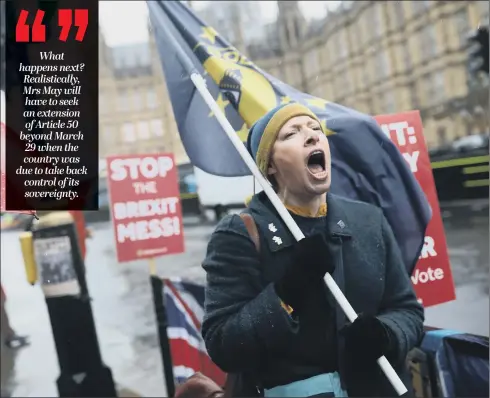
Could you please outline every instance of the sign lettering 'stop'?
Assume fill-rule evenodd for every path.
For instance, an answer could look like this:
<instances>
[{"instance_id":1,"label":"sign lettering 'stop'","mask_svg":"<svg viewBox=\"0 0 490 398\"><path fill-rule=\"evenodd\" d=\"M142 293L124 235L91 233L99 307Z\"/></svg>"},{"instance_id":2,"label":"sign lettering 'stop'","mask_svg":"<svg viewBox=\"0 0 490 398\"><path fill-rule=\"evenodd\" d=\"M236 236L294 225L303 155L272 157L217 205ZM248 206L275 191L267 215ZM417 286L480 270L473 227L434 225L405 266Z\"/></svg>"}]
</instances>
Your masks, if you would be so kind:
<instances>
[{"instance_id":1,"label":"sign lettering 'stop'","mask_svg":"<svg viewBox=\"0 0 490 398\"><path fill-rule=\"evenodd\" d=\"M174 168L174 163L171 157L165 156L160 156L157 158L153 157L133 158L122 158L113 160L110 164L110 179L114 181L123 181L128 178L134 180L138 180L142 178L149 179L153 179L159 177L165 177L169 171Z\"/></svg>"},{"instance_id":2,"label":"sign lettering 'stop'","mask_svg":"<svg viewBox=\"0 0 490 398\"><path fill-rule=\"evenodd\" d=\"M117 257L119 262L131 261L184 252L184 239L182 223L182 207L180 202L178 177L173 154L161 153L159 154L147 154L112 156L107 158L108 180L108 185L110 193L110 205L114 231Z\"/></svg>"}]
</instances>

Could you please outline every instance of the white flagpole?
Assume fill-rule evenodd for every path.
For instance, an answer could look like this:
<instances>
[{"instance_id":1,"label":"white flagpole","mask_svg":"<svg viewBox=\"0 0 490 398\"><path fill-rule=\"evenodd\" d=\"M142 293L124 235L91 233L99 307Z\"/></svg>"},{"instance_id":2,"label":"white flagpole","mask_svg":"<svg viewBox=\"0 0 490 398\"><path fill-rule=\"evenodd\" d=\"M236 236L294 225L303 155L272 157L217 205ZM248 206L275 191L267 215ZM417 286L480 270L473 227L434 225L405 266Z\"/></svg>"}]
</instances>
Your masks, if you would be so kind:
<instances>
[{"instance_id":1,"label":"white flagpole","mask_svg":"<svg viewBox=\"0 0 490 398\"><path fill-rule=\"evenodd\" d=\"M208 90L204 79L198 72L186 54L173 38L177 58L190 75L190 78L197 90L216 117L221 126L245 163L259 183L281 217L297 241L306 238L279 198L269 182L262 174L244 145ZM327 273L324 278L327 286L339 305L351 323L357 318L357 314L352 307L330 274ZM397 393L401 396L408 391L403 383L391 365L386 358L383 356L378 358L377 362ZM158 7L161 9L154 13L155 18L160 19L158 27L165 31L167 36L172 37L172 34L166 25L166 21L158 14L158 11L165 12L159 2L154 2L148 1L147 3L149 8Z\"/></svg>"}]
</instances>

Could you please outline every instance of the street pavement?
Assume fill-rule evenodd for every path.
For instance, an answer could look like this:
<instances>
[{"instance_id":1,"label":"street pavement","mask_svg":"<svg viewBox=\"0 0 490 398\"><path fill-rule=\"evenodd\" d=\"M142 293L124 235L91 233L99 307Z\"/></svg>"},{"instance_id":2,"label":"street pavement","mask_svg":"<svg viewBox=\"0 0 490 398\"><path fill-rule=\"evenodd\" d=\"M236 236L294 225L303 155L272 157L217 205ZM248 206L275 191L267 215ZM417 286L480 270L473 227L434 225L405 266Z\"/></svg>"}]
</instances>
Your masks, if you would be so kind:
<instances>
[{"instance_id":1,"label":"street pavement","mask_svg":"<svg viewBox=\"0 0 490 398\"><path fill-rule=\"evenodd\" d=\"M93 299L92 304L103 359L112 370L114 379L122 390L120 396L166 396L166 391L158 344L158 340L149 281L149 265L146 261L118 264L116 259L113 232L110 223L98 223L91 225L94 237L89 242L86 262L88 286ZM43 295L39 286L30 286L26 281L18 239L18 232L12 231L1 234L1 280L7 296L7 309L12 325L18 333L30 335L31 345L16 352L2 348L1 359L1 378L2 396L22 397L57 396L56 379L60 373L48 315ZM482 208L465 205L446 209L442 212L445 224L453 275L457 288L457 301L426 309L426 325L489 336L489 288L488 284L489 264L489 220L488 206ZM200 265L205 253L207 242L214 226L210 224L204 225L197 219L187 218L185 225L185 253L157 258L157 271L160 276L178 276L205 283L204 273Z\"/></svg>"}]
</instances>

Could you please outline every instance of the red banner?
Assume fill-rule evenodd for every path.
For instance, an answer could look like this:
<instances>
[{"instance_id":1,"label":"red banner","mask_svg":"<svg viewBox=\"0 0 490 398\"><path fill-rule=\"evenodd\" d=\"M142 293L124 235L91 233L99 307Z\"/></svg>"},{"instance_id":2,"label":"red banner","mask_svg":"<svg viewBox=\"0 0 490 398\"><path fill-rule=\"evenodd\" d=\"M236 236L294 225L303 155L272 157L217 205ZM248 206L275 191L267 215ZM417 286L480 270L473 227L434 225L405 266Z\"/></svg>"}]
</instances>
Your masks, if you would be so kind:
<instances>
[{"instance_id":1,"label":"red banner","mask_svg":"<svg viewBox=\"0 0 490 398\"><path fill-rule=\"evenodd\" d=\"M376 120L380 125L384 133L396 144L426 195L432 210L432 217L427 228L424 245L414 272L411 277L419 302L427 307L455 300L455 289L451 271L444 229L432 170L423 132L422 123L419 110L396 114L375 116Z\"/></svg>"},{"instance_id":2,"label":"red banner","mask_svg":"<svg viewBox=\"0 0 490 398\"><path fill-rule=\"evenodd\" d=\"M184 242L181 204L180 200L177 168L172 154L150 154L142 155L111 156L107 158L108 172L108 185L110 196L110 205L115 237L118 262L125 262L145 258L151 258L167 254L183 253L184 249Z\"/></svg>"}]
</instances>

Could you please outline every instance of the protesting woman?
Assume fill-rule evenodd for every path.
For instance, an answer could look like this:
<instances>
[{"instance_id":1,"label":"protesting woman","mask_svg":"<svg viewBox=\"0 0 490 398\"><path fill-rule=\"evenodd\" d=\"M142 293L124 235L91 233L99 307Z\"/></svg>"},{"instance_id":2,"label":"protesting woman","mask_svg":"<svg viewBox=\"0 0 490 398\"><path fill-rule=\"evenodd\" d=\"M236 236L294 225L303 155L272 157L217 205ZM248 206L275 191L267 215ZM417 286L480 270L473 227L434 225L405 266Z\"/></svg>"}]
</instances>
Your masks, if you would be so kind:
<instances>
[{"instance_id":1,"label":"protesting woman","mask_svg":"<svg viewBox=\"0 0 490 398\"><path fill-rule=\"evenodd\" d=\"M267 397L348 396L396 396L395 392L376 364L376 359L384 354L409 388L404 364L406 355L422 338L424 317L423 309L417 300L392 231L380 209L374 206L329 194L331 182L331 160L328 140L317 117L307 108L298 104L287 104L275 108L255 123L249 134L247 145L260 170L268 179L306 237L297 243L263 191L253 197L246 212L252 216L258 231L258 245L253 245L256 237L249 234L250 227L240 215L229 215L220 222L210 240L203 266L207 274L205 313L202 331L208 352L213 361L226 372L240 375L232 396L263 395ZM330 272L360 317L350 325L326 287L323 276Z\"/></svg>"}]
</instances>

